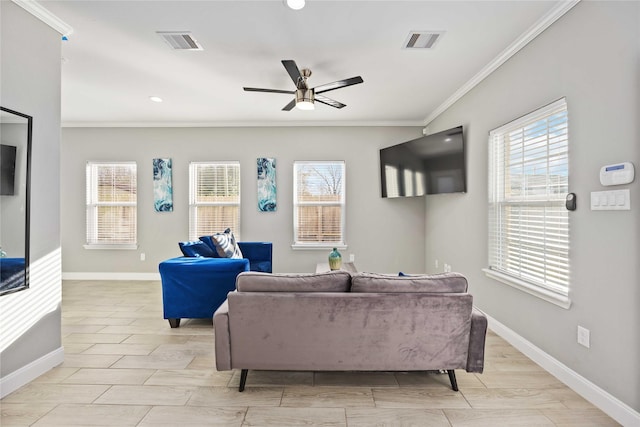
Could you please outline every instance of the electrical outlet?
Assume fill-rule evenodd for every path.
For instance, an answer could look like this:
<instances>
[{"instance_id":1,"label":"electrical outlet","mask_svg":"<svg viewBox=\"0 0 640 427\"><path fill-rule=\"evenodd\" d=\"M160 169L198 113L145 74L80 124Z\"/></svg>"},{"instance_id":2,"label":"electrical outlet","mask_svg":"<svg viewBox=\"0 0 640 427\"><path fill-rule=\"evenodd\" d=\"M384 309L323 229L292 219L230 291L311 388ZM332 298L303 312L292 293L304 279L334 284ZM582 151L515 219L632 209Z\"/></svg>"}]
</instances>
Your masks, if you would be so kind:
<instances>
[{"instance_id":1,"label":"electrical outlet","mask_svg":"<svg viewBox=\"0 0 640 427\"><path fill-rule=\"evenodd\" d=\"M445 274L447 272L451 272L451 266L449 264L445 263L444 266L444 270Z\"/></svg>"},{"instance_id":2,"label":"electrical outlet","mask_svg":"<svg viewBox=\"0 0 640 427\"><path fill-rule=\"evenodd\" d=\"M587 348L590 348L590 331L582 326L578 326L577 329L577 342Z\"/></svg>"},{"instance_id":3,"label":"electrical outlet","mask_svg":"<svg viewBox=\"0 0 640 427\"><path fill-rule=\"evenodd\" d=\"M349 262L351 262L351 263L355 262L355 254L350 254L349 257Z\"/></svg>"},{"instance_id":4,"label":"electrical outlet","mask_svg":"<svg viewBox=\"0 0 640 427\"><path fill-rule=\"evenodd\" d=\"M436 269L439 268L439 261L437 258L435 261L435 267Z\"/></svg>"},{"instance_id":5,"label":"electrical outlet","mask_svg":"<svg viewBox=\"0 0 640 427\"><path fill-rule=\"evenodd\" d=\"M145 253L140 253L140 259L141 261L145 261L146 257Z\"/></svg>"}]
</instances>

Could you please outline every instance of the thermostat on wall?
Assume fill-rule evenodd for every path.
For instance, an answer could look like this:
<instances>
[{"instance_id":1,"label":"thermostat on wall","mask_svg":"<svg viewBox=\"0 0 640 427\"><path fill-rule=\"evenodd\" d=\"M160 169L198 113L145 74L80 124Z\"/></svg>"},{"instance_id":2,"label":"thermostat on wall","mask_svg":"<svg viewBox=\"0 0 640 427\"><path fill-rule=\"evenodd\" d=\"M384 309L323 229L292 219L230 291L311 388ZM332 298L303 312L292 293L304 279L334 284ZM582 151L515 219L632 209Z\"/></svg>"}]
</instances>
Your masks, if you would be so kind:
<instances>
[{"instance_id":1,"label":"thermostat on wall","mask_svg":"<svg viewBox=\"0 0 640 427\"><path fill-rule=\"evenodd\" d=\"M621 163L604 166L600 169L600 181L603 186L621 185L631 183L634 179L634 167L632 163L628 162Z\"/></svg>"}]
</instances>

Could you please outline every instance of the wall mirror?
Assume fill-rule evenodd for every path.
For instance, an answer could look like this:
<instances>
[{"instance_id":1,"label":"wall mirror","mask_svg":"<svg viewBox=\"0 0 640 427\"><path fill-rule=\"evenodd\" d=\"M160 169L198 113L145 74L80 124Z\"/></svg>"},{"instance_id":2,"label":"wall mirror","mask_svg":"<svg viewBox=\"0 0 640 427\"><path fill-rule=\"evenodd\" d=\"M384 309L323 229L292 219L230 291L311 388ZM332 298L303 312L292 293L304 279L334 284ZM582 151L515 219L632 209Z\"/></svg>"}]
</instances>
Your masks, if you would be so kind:
<instances>
[{"instance_id":1,"label":"wall mirror","mask_svg":"<svg viewBox=\"0 0 640 427\"><path fill-rule=\"evenodd\" d=\"M29 288L29 265L30 189L30 166L32 131L32 117L0 106L0 296Z\"/></svg>"}]
</instances>

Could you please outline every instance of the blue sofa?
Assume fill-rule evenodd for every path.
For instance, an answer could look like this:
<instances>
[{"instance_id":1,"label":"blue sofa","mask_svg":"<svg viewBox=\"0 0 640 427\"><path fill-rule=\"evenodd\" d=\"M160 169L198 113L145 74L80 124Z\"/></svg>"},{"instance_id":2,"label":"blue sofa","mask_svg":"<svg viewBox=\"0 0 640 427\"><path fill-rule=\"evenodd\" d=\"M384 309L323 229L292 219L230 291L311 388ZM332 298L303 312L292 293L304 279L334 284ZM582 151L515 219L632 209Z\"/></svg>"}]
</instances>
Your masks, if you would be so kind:
<instances>
[{"instance_id":1,"label":"blue sofa","mask_svg":"<svg viewBox=\"0 0 640 427\"><path fill-rule=\"evenodd\" d=\"M179 327L181 318L212 318L214 311L226 300L228 292L235 290L235 283L237 275L244 271L272 272L272 244L268 242L237 242L244 257L243 259L219 258L214 248L212 256L184 256L165 260L158 265L161 276L164 318L168 320L172 328ZM207 245L212 245L210 235L199 238Z\"/></svg>"}]
</instances>

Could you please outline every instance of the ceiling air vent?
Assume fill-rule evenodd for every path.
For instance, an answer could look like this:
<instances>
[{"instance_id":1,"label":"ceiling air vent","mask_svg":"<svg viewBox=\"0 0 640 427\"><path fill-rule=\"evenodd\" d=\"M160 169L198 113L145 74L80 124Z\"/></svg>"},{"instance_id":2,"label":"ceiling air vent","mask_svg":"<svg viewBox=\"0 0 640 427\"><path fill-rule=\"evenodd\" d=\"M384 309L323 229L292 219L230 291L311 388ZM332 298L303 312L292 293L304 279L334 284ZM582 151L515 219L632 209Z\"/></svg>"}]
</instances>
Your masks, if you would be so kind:
<instances>
[{"instance_id":1,"label":"ceiling air vent","mask_svg":"<svg viewBox=\"0 0 640 427\"><path fill-rule=\"evenodd\" d=\"M420 32L414 31L409 34L403 46L404 49L433 49L444 33L443 32L423 31Z\"/></svg>"},{"instance_id":2,"label":"ceiling air vent","mask_svg":"<svg viewBox=\"0 0 640 427\"><path fill-rule=\"evenodd\" d=\"M192 37L190 32L186 31L180 32L176 32L158 31L156 32L173 50L203 50L202 46Z\"/></svg>"}]
</instances>

